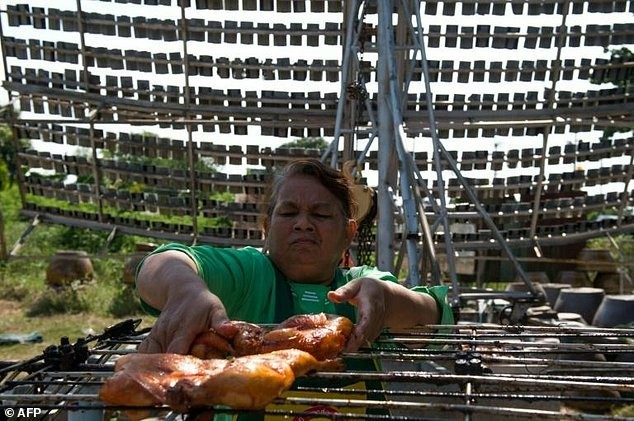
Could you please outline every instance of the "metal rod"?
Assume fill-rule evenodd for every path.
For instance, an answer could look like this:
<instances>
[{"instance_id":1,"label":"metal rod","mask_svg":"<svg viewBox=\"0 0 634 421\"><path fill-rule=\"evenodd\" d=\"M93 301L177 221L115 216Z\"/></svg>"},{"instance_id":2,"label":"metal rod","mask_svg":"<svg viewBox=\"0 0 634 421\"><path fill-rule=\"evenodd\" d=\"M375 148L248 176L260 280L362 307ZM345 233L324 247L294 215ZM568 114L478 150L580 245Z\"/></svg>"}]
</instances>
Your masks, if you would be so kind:
<instances>
[{"instance_id":1,"label":"metal rod","mask_svg":"<svg viewBox=\"0 0 634 421\"><path fill-rule=\"evenodd\" d=\"M540 295L530 279L509 247L506 240L501 234L499 230L489 215L484 209L480 203L472 187L462 175L459 170L456 163L440 141L437 146L443 153L448 166L452 169L456 176L464 187L464 191L478 211L486 224L491 230L493 236L512 264L520 278L525 284L533 297L539 297Z\"/></svg>"},{"instance_id":2,"label":"metal rod","mask_svg":"<svg viewBox=\"0 0 634 421\"><path fill-rule=\"evenodd\" d=\"M321 157L323 163L329 154L331 159L330 164L333 168L337 167L338 144L341 133L341 129L345 105L347 98L347 81L351 74L350 69L350 58L352 53L354 20L358 9L359 1L353 0L346 3L346 32L345 43L343 43L343 59L341 71L341 79L339 99L337 106L333 139L331 143Z\"/></svg>"},{"instance_id":3,"label":"metal rod","mask_svg":"<svg viewBox=\"0 0 634 421\"><path fill-rule=\"evenodd\" d=\"M94 121L99 112L99 105L88 119L89 129L89 134L91 154L91 168L94 180L92 184L95 191L94 195L97 200L97 214L99 223L104 221L104 213L103 198L101 192L101 172L99 166L100 160L98 159L95 134L95 125ZM81 0L76 0L76 6L77 10L76 19L79 31L80 41L80 52L82 59L82 64L84 76L83 79L86 93L90 92L90 74L87 59L84 24L84 16L81 5ZM91 104L85 103L86 107Z\"/></svg>"},{"instance_id":4,"label":"metal rod","mask_svg":"<svg viewBox=\"0 0 634 421\"><path fill-rule=\"evenodd\" d=\"M455 307L459 306L459 302L458 298L460 291L455 265L453 247L450 228L447 216L447 208L444 183L442 173L441 159L442 145L438 137L438 130L436 124L436 118L434 114L428 63L423 39L421 31L422 25L422 21L419 7L415 7L414 10L416 19L416 23L419 30L414 38L418 46L417 50L421 55L421 59L425 91L427 115L433 146L433 166L436 173L436 179L438 196L437 198L440 202L440 212L437 216L438 220L442 222L445 240L444 245L449 275L454 293L454 297L451 306ZM412 59L416 59L417 55L415 53ZM431 200L436 200L433 196Z\"/></svg>"},{"instance_id":5,"label":"metal rod","mask_svg":"<svg viewBox=\"0 0 634 421\"><path fill-rule=\"evenodd\" d=\"M396 187L392 185L394 171L393 164L394 139L392 129L393 122L389 107L389 97L390 93L389 80L389 66L388 62L393 44L390 44L390 35L392 30L391 17L391 3L387 0L377 0L378 17L377 40L378 47L377 72L378 92L377 96L379 145L378 150L378 172L377 205L378 209L377 222L377 265L379 269L390 272L394 269L394 248L393 244L394 238L393 203L391 191Z\"/></svg>"},{"instance_id":6,"label":"metal rod","mask_svg":"<svg viewBox=\"0 0 634 421\"><path fill-rule=\"evenodd\" d=\"M192 244L196 244L199 235L198 220L198 215L197 180L195 166L196 156L194 152L194 143L191 125L186 125L187 137L187 150L190 190L189 194L190 200L193 233ZM181 24L180 28L182 36L183 53L184 61L184 80L185 84L184 91L184 98L185 104L184 119L191 119L190 113L191 101L190 97L189 68L190 67L188 49L187 50L188 28L186 14L186 2L180 2L181 16Z\"/></svg>"},{"instance_id":7,"label":"metal rod","mask_svg":"<svg viewBox=\"0 0 634 421\"><path fill-rule=\"evenodd\" d=\"M561 73L561 59L562 51L565 46L567 35L566 22L570 5L570 0L565 0L561 9L562 11L561 24L559 28L557 40L557 51L553 70L551 70L551 85L549 94L546 105L548 109L554 109L557 83L559 81ZM552 124L545 126L542 133L543 139L542 148L542 152L539 163L539 173L534 195L533 200L533 211L530 226L530 237L535 238L540 211L540 204L546 167L549 134L553 127Z\"/></svg>"}]
</instances>

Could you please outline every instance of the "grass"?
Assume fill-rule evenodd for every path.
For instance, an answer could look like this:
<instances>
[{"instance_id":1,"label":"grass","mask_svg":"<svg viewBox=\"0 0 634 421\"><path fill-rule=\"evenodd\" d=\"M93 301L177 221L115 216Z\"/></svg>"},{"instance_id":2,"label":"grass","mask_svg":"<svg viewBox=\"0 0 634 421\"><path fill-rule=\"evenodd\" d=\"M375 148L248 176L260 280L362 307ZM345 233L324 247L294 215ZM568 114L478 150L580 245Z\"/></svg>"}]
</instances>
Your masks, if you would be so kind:
<instances>
[{"instance_id":1,"label":"grass","mask_svg":"<svg viewBox=\"0 0 634 421\"><path fill-rule=\"evenodd\" d=\"M74 343L78 338L102 332L105 328L121 320L119 318L96 315L84 312L76 313L60 313L47 316L27 316L25 310L21 307L19 302L6 300L0 300L0 305L3 309L0 313L0 332L14 334L24 334L39 333L42 337L42 341L38 343L29 343L5 345L0 347L0 361L20 361L40 354L49 345L58 345L61 337L66 336Z\"/></svg>"},{"instance_id":2,"label":"grass","mask_svg":"<svg viewBox=\"0 0 634 421\"><path fill-rule=\"evenodd\" d=\"M121 281L126 258L135 251L135 244L139 241L153 241L145 238L117 235L104 251L106 240L109 233L41 223L28 235L16 256L0 265L0 335L26 335L38 332L42 337L42 343L5 344L0 346L0 361L23 360L40 354L46 346L59 343L61 336L67 336L73 343L77 338L100 333L107 327L128 318L143 318L142 326L150 326L154 319L141 312L132 288ZM60 249L84 250L89 254L94 270L93 280L87 284L77 282L57 290L48 286L45 281L49 259ZM20 205L19 195L16 186L0 193L0 198L5 224L5 235L9 250L14 245L30 224L29 220L22 218L19 213Z\"/></svg>"}]
</instances>

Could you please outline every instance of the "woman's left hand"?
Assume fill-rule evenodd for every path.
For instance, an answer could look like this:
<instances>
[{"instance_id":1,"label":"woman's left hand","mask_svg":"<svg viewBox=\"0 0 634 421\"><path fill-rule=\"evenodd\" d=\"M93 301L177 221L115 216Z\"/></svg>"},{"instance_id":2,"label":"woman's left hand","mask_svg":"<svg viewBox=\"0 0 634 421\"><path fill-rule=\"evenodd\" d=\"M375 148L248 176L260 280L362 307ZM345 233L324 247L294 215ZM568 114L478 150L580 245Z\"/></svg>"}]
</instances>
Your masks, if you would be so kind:
<instances>
[{"instance_id":1,"label":"woman's left hand","mask_svg":"<svg viewBox=\"0 0 634 421\"><path fill-rule=\"evenodd\" d=\"M348 302L357 307L357 322L348 341L345 351L350 352L356 351L363 346L367 346L378 337L383 329L386 325L386 319L388 308L386 293L388 293L387 282L371 278L358 278L335 290L328 293L328 299L335 303Z\"/></svg>"},{"instance_id":2,"label":"woman's left hand","mask_svg":"<svg viewBox=\"0 0 634 421\"><path fill-rule=\"evenodd\" d=\"M405 331L414 327L439 323L440 315L435 299L431 295L413 291L395 282L380 280L366 277L353 280L334 291L329 292L328 298L335 303L348 302L357 307L357 321L345 350L349 352L355 351L375 340L381 333L383 329L387 328L394 332Z\"/></svg>"}]
</instances>

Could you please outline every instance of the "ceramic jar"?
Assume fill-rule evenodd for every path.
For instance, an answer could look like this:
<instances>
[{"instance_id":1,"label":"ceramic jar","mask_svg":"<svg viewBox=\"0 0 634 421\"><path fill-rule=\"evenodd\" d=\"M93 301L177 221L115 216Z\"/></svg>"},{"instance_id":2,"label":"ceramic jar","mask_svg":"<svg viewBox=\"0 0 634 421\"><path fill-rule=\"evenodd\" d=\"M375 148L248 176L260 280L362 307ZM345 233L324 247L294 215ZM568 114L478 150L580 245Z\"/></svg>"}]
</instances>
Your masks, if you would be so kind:
<instances>
[{"instance_id":1,"label":"ceramic jar","mask_svg":"<svg viewBox=\"0 0 634 421\"><path fill-rule=\"evenodd\" d=\"M588 324L592 323L595 314L604 297L605 293L603 289L595 288L583 287L581 288L574 288L562 289L554 306L554 311L563 312L576 313L581 315Z\"/></svg>"},{"instance_id":2,"label":"ceramic jar","mask_svg":"<svg viewBox=\"0 0 634 421\"><path fill-rule=\"evenodd\" d=\"M122 279L125 284L130 285L134 285L135 280L136 268L143 258L150 252L154 250L158 247L155 243L137 243L135 247L135 252L128 257L125 262L123 272Z\"/></svg>"},{"instance_id":3,"label":"ceramic jar","mask_svg":"<svg viewBox=\"0 0 634 421\"><path fill-rule=\"evenodd\" d=\"M50 286L59 287L68 285L75 281L85 282L93 279L94 272L92 263L87 253L83 251L71 250L60 250L52 257L47 268L46 275L46 283Z\"/></svg>"},{"instance_id":4,"label":"ceramic jar","mask_svg":"<svg viewBox=\"0 0 634 421\"><path fill-rule=\"evenodd\" d=\"M610 328L623 325L634 323L634 295L630 294L631 295L606 295L602 301L594 316L592 323L594 326Z\"/></svg>"}]
</instances>

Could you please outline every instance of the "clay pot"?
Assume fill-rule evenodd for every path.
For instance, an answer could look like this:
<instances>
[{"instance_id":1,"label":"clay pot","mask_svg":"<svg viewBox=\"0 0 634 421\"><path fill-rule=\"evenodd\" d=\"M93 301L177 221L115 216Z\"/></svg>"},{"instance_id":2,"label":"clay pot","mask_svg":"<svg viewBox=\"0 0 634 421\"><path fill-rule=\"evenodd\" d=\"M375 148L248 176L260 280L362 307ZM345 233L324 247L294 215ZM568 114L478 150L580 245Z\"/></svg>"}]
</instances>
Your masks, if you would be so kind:
<instances>
[{"instance_id":1,"label":"clay pot","mask_svg":"<svg viewBox=\"0 0 634 421\"><path fill-rule=\"evenodd\" d=\"M609 328L628 324L634 322L634 295L605 295L594 316L592 324L597 327L605 327Z\"/></svg>"},{"instance_id":2,"label":"clay pot","mask_svg":"<svg viewBox=\"0 0 634 421\"><path fill-rule=\"evenodd\" d=\"M571 287L571 285L562 283L545 283L541 285L545 291L547 302L553 307L556 302L561 290L566 289Z\"/></svg>"},{"instance_id":3,"label":"clay pot","mask_svg":"<svg viewBox=\"0 0 634 421\"><path fill-rule=\"evenodd\" d=\"M559 312L568 312L580 314L587 323L591 323L598 308L602 301L605 294L604 290L596 288L583 287L581 288L572 288L562 289L559 294L558 298L553 308Z\"/></svg>"},{"instance_id":4,"label":"clay pot","mask_svg":"<svg viewBox=\"0 0 634 421\"><path fill-rule=\"evenodd\" d=\"M575 288L590 286L592 285L590 278L586 272L578 271L573 271L563 270L565 271L560 271L557 277L556 283L567 284Z\"/></svg>"},{"instance_id":5,"label":"clay pot","mask_svg":"<svg viewBox=\"0 0 634 421\"><path fill-rule=\"evenodd\" d=\"M594 272L615 272L617 269L615 262L609 250L607 249L591 249L583 248L577 257L577 260L583 261L577 264L577 269Z\"/></svg>"},{"instance_id":6,"label":"clay pot","mask_svg":"<svg viewBox=\"0 0 634 421\"><path fill-rule=\"evenodd\" d=\"M605 290L606 294L621 294L621 277L620 273L608 272L600 272L596 274L593 283L595 288L601 288Z\"/></svg>"},{"instance_id":7,"label":"clay pot","mask_svg":"<svg viewBox=\"0 0 634 421\"><path fill-rule=\"evenodd\" d=\"M125 262L123 272L122 279L125 284L130 285L134 285L137 266L146 255L157 248L159 246L153 243L152 243L137 243L135 246L135 252L128 257Z\"/></svg>"},{"instance_id":8,"label":"clay pot","mask_svg":"<svg viewBox=\"0 0 634 421\"><path fill-rule=\"evenodd\" d=\"M68 285L74 281L78 281L83 282L92 280L94 274L93 265L86 252L73 250L62 250L57 252L51 259L46 272L46 283L51 286L59 287Z\"/></svg>"}]
</instances>

